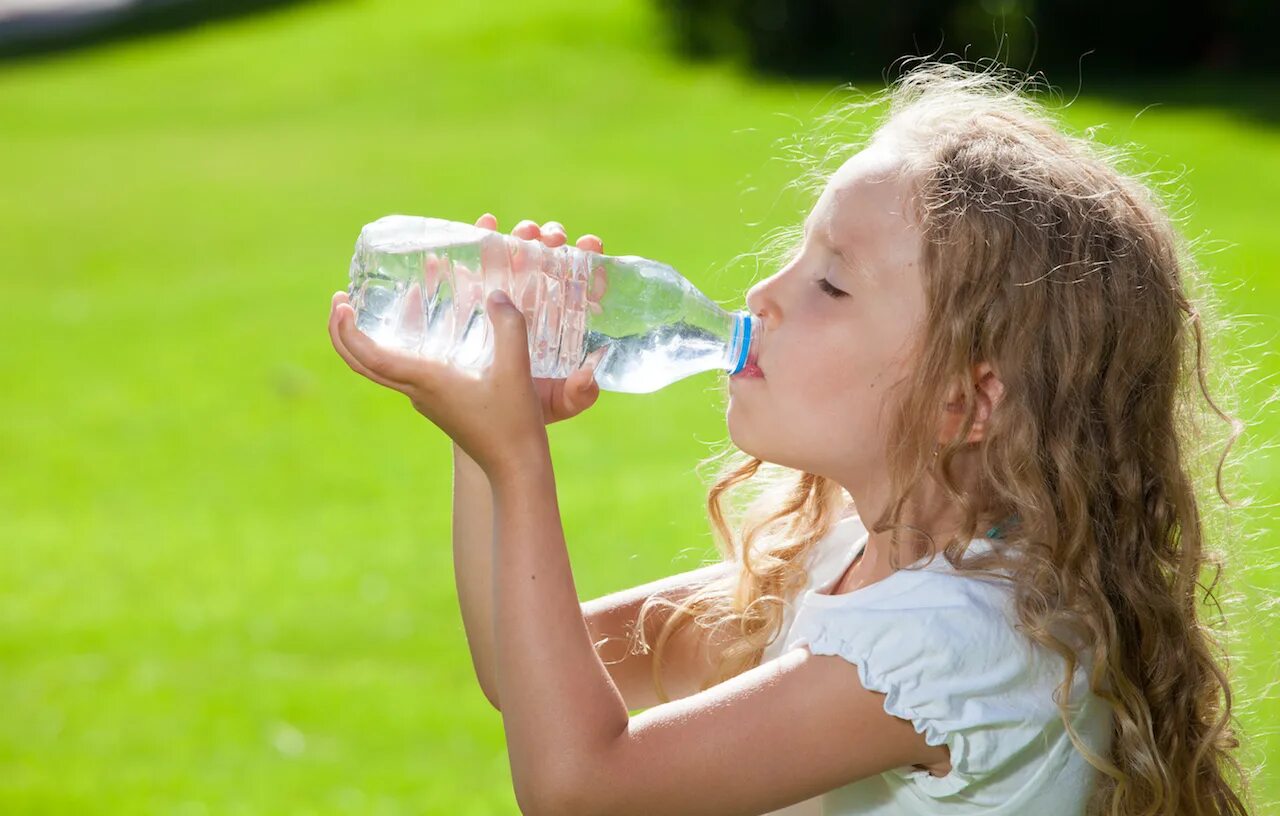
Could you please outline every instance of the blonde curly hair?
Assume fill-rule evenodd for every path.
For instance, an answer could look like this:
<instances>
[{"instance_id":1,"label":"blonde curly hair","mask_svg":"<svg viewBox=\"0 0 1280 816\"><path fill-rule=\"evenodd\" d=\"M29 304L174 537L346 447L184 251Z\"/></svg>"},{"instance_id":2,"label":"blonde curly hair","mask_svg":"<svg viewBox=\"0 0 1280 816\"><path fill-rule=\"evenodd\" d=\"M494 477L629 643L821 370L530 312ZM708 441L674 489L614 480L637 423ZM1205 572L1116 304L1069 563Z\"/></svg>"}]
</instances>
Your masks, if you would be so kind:
<instances>
[{"instance_id":1,"label":"blonde curly hair","mask_svg":"<svg viewBox=\"0 0 1280 816\"><path fill-rule=\"evenodd\" d=\"M1100 774L1091 814L1245 814L1249 781L1237 758L1226 654L1201 617L1201 597L1222 609L1214 592L1224 559L1210 548L1192 477L1210 435L1194 387L1230 432L1215 472L1216 491L1225 502L1221 466L1244 424L1209 397L1206 331L1213 292L1196 280L1199 271L1165 204L1139 173L1121 172L1121 151L1068 133L1032 94L1037 82L995 66L984 70L925 60L877 95L847 105L823 120L842 126L866 108L888 103L873 137L891 132L915 190L914 215L922 230L926 317L916 365L894 415L888 463L892 499L881 518L865 522L874 533L890 531L896 549L903 505L918 481L933 472L966 521L938 550L956 570L1011 575L1018 629L1064 658L1064 679L1055 696L1070 738ZM669 700L661 680L662 650L675 631L690 624L733 634L704 690L759 664L764 649L779 636L784 608L805 584L807 557L842 515L853 512L851 497L832 479L773 465L731 448L703 463L720 463L706 501L721 557L740 565L735 573L676 602L656 595L647 601L630 636L632 650L654 650L654 686L660 700ZM980 446L979 492L961 491L948 467L972 429L975 399L968 372L983 361L999 370L1005 390ZM1092 691L1113 710L1113 738L1109 757L1090 753L1070 723L1070 679L1085 656ZM967 414L955 441L934 454L936 410L956 379L966 384ZM966 552L981 528L980 519L1015 518L990 552ZM814 189L826 181L819 162L852 154L863 140L840 143L797 181ZM740 486L749 498L734 531L727 522L722 501ZM652 648L645 640L646 616L663 607L670 610ZM803 232L793 227L779 232L774 244L797 253ZM1207 586L1200 581L1207 566L1215 573Z\"/></svg>"}]
</instances>

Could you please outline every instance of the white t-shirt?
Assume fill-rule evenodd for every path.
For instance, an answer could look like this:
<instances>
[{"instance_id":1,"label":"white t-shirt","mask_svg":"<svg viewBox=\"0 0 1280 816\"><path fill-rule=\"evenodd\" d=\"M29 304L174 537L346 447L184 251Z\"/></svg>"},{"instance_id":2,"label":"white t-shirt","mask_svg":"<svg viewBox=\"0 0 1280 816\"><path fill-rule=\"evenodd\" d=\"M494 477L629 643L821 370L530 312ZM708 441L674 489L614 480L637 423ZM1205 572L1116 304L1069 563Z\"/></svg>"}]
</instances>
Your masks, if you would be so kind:
<instances>
[{"instance_id":1,"label":"white t-shirt","mask_svg":"<svg viewBox=\"0 0 1280 816\"><path fill-rule=\"evenodd\" d=\"M837 655L856 665L863 687L885 694L885 711L911 722L930 745L948 744L952 771L940 778L907 766L855 782L806 801L772 812L772 816L887 816L891 814L1036 814L1040 816L1080 816L1098 774L1069 740L1052 695L1065 670L1063 659L1015 630L1009 583L983 577L958 574L940 553L926 567L897 571L884 579L845 594L828 595L867 541L867 530L856 515L838 522L811 554L808 583L785 609L783 626L777 639L764 650L764 662L805 645L813 655ZM1088 689L1088 654L1081 654L1071 693L1075 728L1089 750L1106 757L1111 738L1111 710ZM972 552L991 546L987 539L974 539Z\"/></svg>"}]
</instances>

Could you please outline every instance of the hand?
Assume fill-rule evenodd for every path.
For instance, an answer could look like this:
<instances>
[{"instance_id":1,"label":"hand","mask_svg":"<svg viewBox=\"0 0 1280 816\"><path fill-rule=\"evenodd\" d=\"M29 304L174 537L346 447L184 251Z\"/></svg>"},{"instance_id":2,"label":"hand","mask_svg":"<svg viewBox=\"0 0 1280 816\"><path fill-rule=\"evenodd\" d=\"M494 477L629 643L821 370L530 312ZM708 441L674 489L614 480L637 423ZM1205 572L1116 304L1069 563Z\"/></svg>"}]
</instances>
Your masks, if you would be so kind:
<instances>
[{"instance_id":1,"label":"hand","mask_svg":"<svg viewBox=\"0 0 1280 816\"><path fill-rule=\"evenodd\" d=\"M594 378L594 367L606 349L600 348L590 354L580 367L565 378L533 378L534 388L539 397L545 425L574 417L594 405L601 390ZM558 221L547 221L540 230L536 222L527 219L520 222L511 232L513 236L529 240L539 239L549 247L561 246L568 240L563 227ZM580 237L575 244L578 248L603 254L602 241L596 235L588 234ZM476 226L497 231L497 218L487 212L476 221Z\"/></svg>"},{"instance_id":2,"label":"hand","mask_svg":"<svg viewBox=\"0 0 1280 816\"><path fill-rule=\"evenodd\" d=\"M415 409L448 434L461 449L480 466L491 481L512 478L531 457L549 457L544 419L531 374L525 317L500 290L489 293L484 309L493 326L493 360L478 372L461 368L444 361L428 359L379 345L355 327L355 313L344 290L332 296L328 328L335 349L353 370L369 379L408 396Z\"/></svg>"}]
</instances>

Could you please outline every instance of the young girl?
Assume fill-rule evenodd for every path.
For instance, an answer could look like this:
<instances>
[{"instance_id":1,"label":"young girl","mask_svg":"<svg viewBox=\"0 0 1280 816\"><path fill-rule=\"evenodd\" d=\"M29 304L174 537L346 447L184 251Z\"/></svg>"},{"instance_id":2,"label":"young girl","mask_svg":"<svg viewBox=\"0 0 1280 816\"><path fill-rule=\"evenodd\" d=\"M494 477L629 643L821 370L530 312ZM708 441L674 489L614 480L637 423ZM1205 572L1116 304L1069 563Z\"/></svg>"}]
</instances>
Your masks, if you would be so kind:
<instances>
[{"instance_id":1,"label":"young girl","mask_svg":"<svg viewBox=\"0 0 1280 816\"><path fill-rule=\"evenodd\" d=\"M587 367L558 383L531 379L524 316L498 295L485 304L494 328L494 362L478 375L380 348L356 330L344 293L335 294L329 328L335 348L354 370L400 392L456 441L455 556L464 621L481 685L503 719L517 800L524 812L542 814L1017 814L1243 814L1247 800L1231 724L1231 694L1217 645L1198 617L1201 569L1218 561L1207 548L1189 466L1195 382L1206 398L1200 309L1188 299L1190 267L1182 242L1153 194L1088 141L1067 135L1014 84L994 73L926 63L889 87L889 112L870 140L827 179L789 264L750 290L746 304L764 323L758 376L735 376L729 384L728 431L740 454L723 469L707 501L724 562L583 604L577 599L560 522L545 425L588 408L599 394ZM762 484L736 533L720 507L727 490ZM515 233L560 245L563 228L523 222ZM641 647L607 656L608 643L633 640ZM577 245L603 252L599 239L585 235Z\"/></svg>"}]
</instances>

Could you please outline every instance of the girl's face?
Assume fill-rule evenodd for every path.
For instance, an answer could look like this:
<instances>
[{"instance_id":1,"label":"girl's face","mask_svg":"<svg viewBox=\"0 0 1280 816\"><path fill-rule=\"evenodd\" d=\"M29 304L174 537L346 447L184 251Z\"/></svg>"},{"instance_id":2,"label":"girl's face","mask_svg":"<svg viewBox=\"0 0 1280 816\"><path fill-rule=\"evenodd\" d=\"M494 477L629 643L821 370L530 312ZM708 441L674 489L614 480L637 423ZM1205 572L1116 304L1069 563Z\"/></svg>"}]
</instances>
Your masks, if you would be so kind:
<instances>
[{"instance_id":1,"label":"girl's face","mask_svg":"<svg viewBox=\"0 0 1280 816\"><path fill-rule=\"evenodd\" d=\"M837 480L855 495L868 477L882 471L887 417L883 408L889 388L909 371L910 339L924 312L924 294L919 276L920 236L908 217L908 182L898 173L899 159L891 141L879 139L847 161L833 174L806 222L806 237L800 254L787 267L749 289L746 305L764 324L758 362L763 378L731 377L727 424L733 442L743 451L764 460Z\"/></svg>"}]
</instances>

